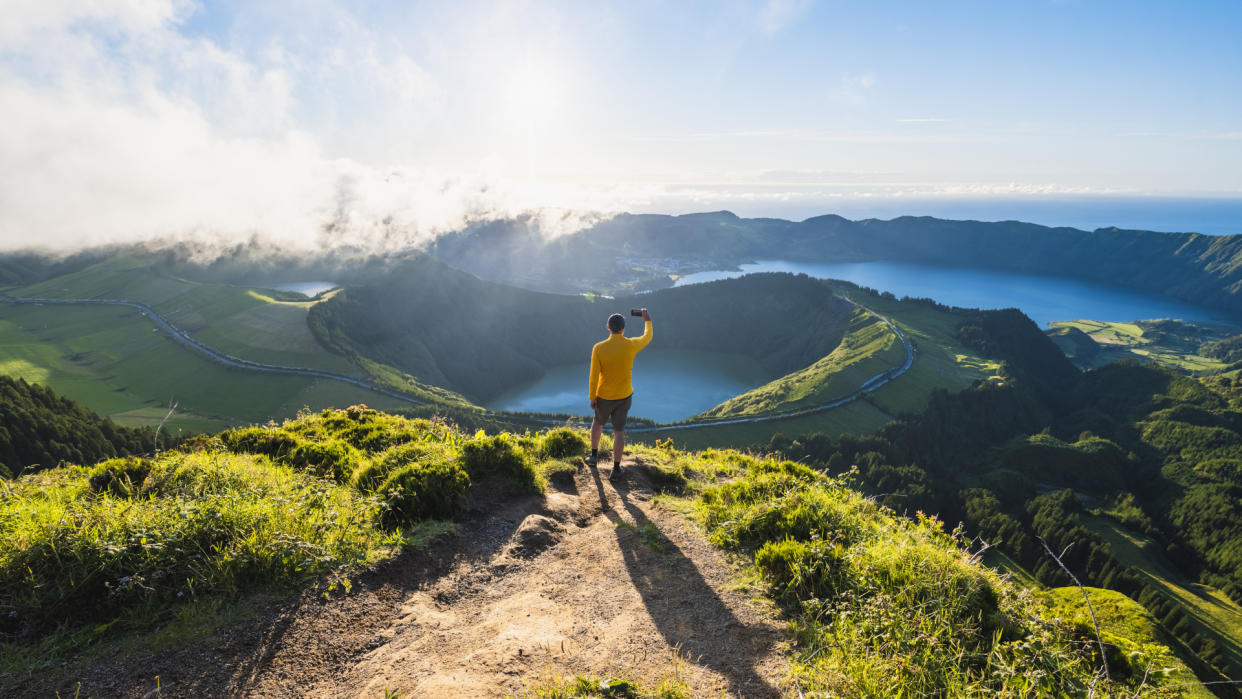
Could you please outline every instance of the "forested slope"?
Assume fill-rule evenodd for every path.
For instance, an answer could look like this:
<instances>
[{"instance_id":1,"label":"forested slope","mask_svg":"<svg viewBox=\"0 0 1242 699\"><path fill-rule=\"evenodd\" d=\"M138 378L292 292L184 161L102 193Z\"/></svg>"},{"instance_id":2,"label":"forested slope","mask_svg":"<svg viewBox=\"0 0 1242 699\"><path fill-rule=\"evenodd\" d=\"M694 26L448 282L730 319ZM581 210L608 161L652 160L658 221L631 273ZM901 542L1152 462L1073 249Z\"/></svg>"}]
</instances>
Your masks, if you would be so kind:
<instances>
[{"instance_id":1,"label":"forested slope","mask_svg":"<svg viewBox=\"0 0 1242 699\"><path fill-rule=\"evenodd\" d=\"M959 521L1029 569L1045 584L1064 584L1066 579L1039 541L1044 540L1056 553L1068 548L1063 561L1088 583L1121 591L1149 608L1167 631L1181 639L1201 659L1200 674L1218 672L1235 678L1242 675L1242 568L1242 389L1229 378L1196 379L1151 366L1121 363L1079 374L1049 342L1036 342L1020 316L987 315L962 325L963 336L1005 358L1005 384L985 384L954 395L938 394L923 413L894 422L874 436L833 440L820 436L774 437L768 446L836 473L857 465L866 488L895 509L934 511L950 521ZM1210 611L1175 592L1191 584L1164 580L1155 571L1166 558L1181 575L1224 591L1234 602L1218 602ZM1101 535L1100 522L1110 522L1127 537L1151 540L1153 559L1126 558Z\"/></svg>"},{"instance_id":2,"label":"forested slope","mask_svg":"<svg viewBox=\"0 0 1242 699\"><path fill-rule=\"evenodd\" d=\"M155 430L121 427L44 387L0 374L0 477L11 476L31 467L50 468L61 462L92 463L107 458L147 452L156 448Z\"/></svg>"}]
</instances>

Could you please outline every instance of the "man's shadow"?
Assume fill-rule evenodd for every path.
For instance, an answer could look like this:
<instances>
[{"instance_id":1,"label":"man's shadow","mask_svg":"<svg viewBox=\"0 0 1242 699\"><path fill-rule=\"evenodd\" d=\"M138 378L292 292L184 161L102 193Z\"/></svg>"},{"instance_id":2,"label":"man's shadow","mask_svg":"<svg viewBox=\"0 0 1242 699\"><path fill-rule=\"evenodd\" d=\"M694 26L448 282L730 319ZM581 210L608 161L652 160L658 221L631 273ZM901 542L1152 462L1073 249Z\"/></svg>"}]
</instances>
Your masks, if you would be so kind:
<instances>
[{"instance_id":1,"label":"man's shadow","mask_svg":"<svg viewBox=\"0 0 1242 699\"><path fill-rule=\"evenodd\" d=\"M630 501L624 483L616 483L617 498L633 521L630 526L609 503L598 469L591 469L604 514L616 527L617 539L629 575L657 628L671 647L678 648L687 661L714 669L728 680L730 693L746 697L779 696L780 692L755 671L756 662L769 651L774 639L768 630L750 628L740 621L705 580L692 560Z\"/></svg>"}]
</instances>

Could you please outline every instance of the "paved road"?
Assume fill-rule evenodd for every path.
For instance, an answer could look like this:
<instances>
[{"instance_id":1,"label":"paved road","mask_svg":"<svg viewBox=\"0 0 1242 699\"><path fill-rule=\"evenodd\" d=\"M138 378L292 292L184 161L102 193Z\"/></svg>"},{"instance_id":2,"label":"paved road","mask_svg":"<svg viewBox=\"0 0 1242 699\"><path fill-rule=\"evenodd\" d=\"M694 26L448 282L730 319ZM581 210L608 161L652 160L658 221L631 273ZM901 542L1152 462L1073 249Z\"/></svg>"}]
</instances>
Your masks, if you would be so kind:
<instances>
[{"instance_id":1,"label":"paved road","mask_svg":"<svg viewBox=\"0 0 1242 699\"><path fill-rule=\"evenodd\" d=\"M905 358L901 365L889 369L865 381L859 389L846 396L824 404L781 413L776 413L744 418L730 418L715 420L705 420L688 423L627 428L627 433L693 429L698 427L744 424L772 421L824 412L850 403L874 391L907 372L913 364L915 357L915 351L911 343L904 333L892 320L854 302L842 290L840 294L842 298L856 307L885 322L902 342L905 352Z\"/></svg>"},{"instance_id":2,"label":"paved road","mask_svg":"<svg viewBox=\"0 0 1242 699\"><path fill-rule=\"evenodd\" d=\"M14 297L0 295L0 302L23 305L103 305L131 307L139 311L170 337L190 349L218 363L235 368L261 372L312 377L345 382L387 396L414 404L425 405L429 403L375 385L363 380L327 371L260 363L228 355L198 341L160 315L147 305L134 301L111 299L59 299ZM828 403L786 412L743 418L731 418L665 425L647 426L631 426L625 431L633 433L692 429L702 427L767 422L823 412L848 404L880 388L908 371L915 359L915 351L907 337L892 320L854 302L842 290L840 294L847 302L885 322L902 341L906 355L903 363L878 374L862 384L859 389L848 395ZM564 424L564 419L525 418L536 423L552 425ZM486 414L504 418L505 414L486 410Z\"/></svg>"},{"instance_id":3,"label":"paved road","mask_svg":"<svg viewBox=\"0 0 1242 699\"><path fill-rule=\"evenodd\" d=\"M344 382L403 401L416 404L428 404L423 401L380 387L363 380L331 372L305 368L266 364L231 356L205 345L171 323L148 306L134 301L108 299L67 299L31 298L0 296L0 301L20 305L102 305L131 307L139 311L170 337L190 349L216 362L230 367L261 372L312 377Z\"/></svg>"}]
</instances>

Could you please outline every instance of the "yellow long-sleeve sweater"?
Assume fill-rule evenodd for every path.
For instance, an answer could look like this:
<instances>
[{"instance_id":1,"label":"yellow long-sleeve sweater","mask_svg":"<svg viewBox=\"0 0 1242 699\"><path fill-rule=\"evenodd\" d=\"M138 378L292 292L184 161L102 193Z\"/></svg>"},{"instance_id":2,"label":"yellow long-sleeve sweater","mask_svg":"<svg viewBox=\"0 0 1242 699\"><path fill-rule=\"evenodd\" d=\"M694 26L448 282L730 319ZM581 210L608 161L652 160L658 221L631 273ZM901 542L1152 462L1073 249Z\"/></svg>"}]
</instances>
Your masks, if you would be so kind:
<instances>
[{"instance_id":1,"label":"yellow long-sleeve sweater","mask_svg":"<svg viewBox=\"0 0 1242 699\"><path fill-rule=\"evenodd\" d=\"M633 393L632 380L632 369L635 356L650 343L653 333L651 321L646 321L644 333L640 338L626 338L623 333L614 333L609 338L594 345L592 351L589 384L589 397L592 402L597 398L608 400L618 400L626 398Z\"/></svg>"}]
</instances>

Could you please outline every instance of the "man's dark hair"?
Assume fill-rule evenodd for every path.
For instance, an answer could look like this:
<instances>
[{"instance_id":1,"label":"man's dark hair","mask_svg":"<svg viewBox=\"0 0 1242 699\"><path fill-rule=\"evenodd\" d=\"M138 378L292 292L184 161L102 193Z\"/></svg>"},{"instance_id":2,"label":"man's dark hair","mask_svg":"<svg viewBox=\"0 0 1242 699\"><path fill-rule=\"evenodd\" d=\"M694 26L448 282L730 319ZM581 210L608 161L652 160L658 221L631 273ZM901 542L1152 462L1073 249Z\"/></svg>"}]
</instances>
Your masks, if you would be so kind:
<instances>
[{"instance_id":1,"label":"man's dark hair","mask_svg":"<svg viewBox=\"0 0 1242 699\"><path fill-rule=\"evenodd\" d=\"M610 331L615 333L623 331L626 324L624 316L620 314L612 314L608 319L607 324Z\"/></svg>"}]
</instances>

